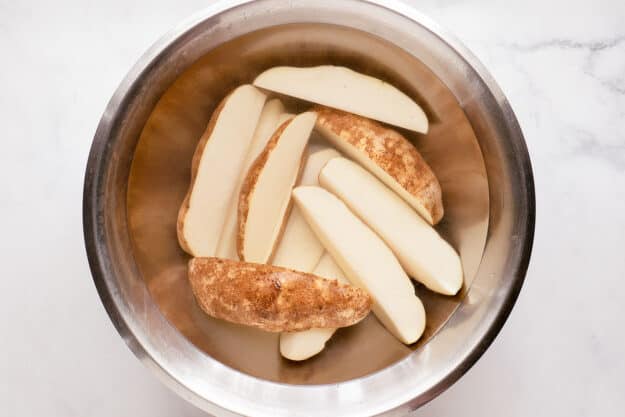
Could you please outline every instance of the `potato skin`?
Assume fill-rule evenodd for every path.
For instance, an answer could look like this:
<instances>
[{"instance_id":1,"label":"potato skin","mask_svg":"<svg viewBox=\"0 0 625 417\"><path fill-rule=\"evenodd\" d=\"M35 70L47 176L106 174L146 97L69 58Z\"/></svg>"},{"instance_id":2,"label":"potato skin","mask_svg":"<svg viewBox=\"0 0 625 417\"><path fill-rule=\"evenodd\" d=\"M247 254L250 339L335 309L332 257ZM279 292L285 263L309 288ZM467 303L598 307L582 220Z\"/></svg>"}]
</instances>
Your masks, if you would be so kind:
<instances>
[{"instance_id":1,"label":"potato skin","mask_svg":"<svg viewBox=\"0 0 625 417\"><path fill-rule=\"evenodd\" d=\"M339 138L347 145L352 147L369 158L374 163L388 174L408 193L419 201L430 216L429 222L434 225L442 219L444 212L441 187L433 171L412 143L398 132L368 118L322 106L317 106L313 109L318 115L316 128L331 132Z\"/></svg>"},{"instance_id":2,"label":"potato skin","mask_svg":"<svg viewBox=\"0 0 625 417\"><path fill-rule=\"evenodd\" d=\"M372 301L369 295L362 289L310 274L270 265L249 263L211 257L213 258L192 258L189 263L189 279L192 290L202 310L210 316L232 322L251 326L272 332L289 332L306 330L312 328L336 328L349 326L357 323L367 315L371 308Z\"/></svg>"}]
</instances>

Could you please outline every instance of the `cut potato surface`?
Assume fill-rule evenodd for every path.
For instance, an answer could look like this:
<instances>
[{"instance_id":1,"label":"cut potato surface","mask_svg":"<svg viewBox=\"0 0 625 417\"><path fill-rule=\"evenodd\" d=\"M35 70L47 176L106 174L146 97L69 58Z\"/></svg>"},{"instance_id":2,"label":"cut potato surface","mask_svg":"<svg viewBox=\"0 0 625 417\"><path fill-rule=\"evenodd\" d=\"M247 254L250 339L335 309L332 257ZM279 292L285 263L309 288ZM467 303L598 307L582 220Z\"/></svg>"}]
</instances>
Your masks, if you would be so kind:
<instances>
[{"instance_id":1,"label":"cut potato surface","mask_svg":"<svg viewBox=\"0 0 625 417\"><path fill-rule=\"evenodd\" d=\"M366 292L356 287L308 274L274 266L215 258L194 258L189 263L189 279L192 290L202 310L212 317L250 326L273 332L306 330L312 328L343 327L355 324L367 315L371 307L371 299Z\"/></svg>"},{"instance_id":2,"label":"cut potato surface","mask_svg":"<svg viewBox=\"0 0 625 417\"><path fill-rule=\"evenodd\" d=\"M316 108L318 115L316 130L345 154L365 167L406 201L429 223L433 225L439 222L444 214L440 184L433 172L414 146L399 133L366 118L325 107Z\"/></svg>"},{"instance_id":3,"label":"cut potato surface","mask_svg":"<svg viewBox=\"0 0 625 417\"><path fill-rule=\"evenodd\" d=\"M266 96L252 85L244 85L237 88L221 102L213 114L205 132L200 139L193 158L190 188L179 210L177 225L178 242L185 251L194 256L214 256L221 232L228 213L229 204L245 161L246 154L252 139Z\"/></svg>"},{"instance_id":4,"label":"cut potato surface","mask_svg":"<svg viewBox=\"0 0 625 417\"><path fill-rule=\"evenodd\" d=\"M293 207L290 213L281 238L277 246L272 262L273 265L291 268L299 271L310 272L323 254L324 248L306 222L297 208Z\"/></svg>"},{"instance_id":5,"label":"cut potato surface","mask_svg":"<svg viewBox=\"0 0 625 417\"><path fill-rule=\"evenodd\" d=\"M373 310L377 317L389 331L405 344L415 343L421 336L425 328L425 313L423 305L416 295L409 278L392 252L384 242L356 216L336 197L320 187L304 186L293 189L293 197L312 229L352 284L364 289L370 294L374 301Z\"/></svg>"},{"instance_id":6,"label":"cut potato surface","mask_svg":"<svg viewBox=\"0 0 625 417\"><path fill-rule=\"evenodd\" d=\"M321 171L326 164L333 158L341 157L341 154L334 149L327 146L321 147L311 151L308 156L302 175L299 181L299 185L318 185L318 178Z\"/></svg>"},{"instance_id":7,"label":"cut potato surface","mask_svg":"<svg viewBox=\"0 0 625 417\"><path fill-rule=\"evenodd\" d=\"M304 68L282 66L269 69L259 75L254 81L254 85L262 88L363 116L396 126L422 133L428 133L428 120L422 108L408 96L393 86L376 78L362 74L345 67L325 65L321 66Z\"/></svg>"},{"instance_id":8,"label":"cut potato surface","mask_svg":"<svg viewBox=\"0 0 625 417\"><path fill-rule=\"evenodd\" d=\"M272 264L310 273L319 261L324 251L322 244L310 228L297 207L293 207L286 224L281 238L276 249ZM312 153L307 158L299 183L303 185L318 185L318 177L321 170L329 159L341 156L338 152L330 148L325 148Z\"/></svg>"},{"instance_id":9,"label":"cut potato surface","mask_svg":"<svg viewBox=\"0 0 625 417\"><path fill-rule=\"evenodd\" d=\"M237 228L238 206L240 192L243 182L250 167L263 150L275 131L281 123L288 119L284 117L285 113L285 107L279 99L271 99L265 104L260 115L251 143L247 152L246 159L239 177L237 185L231 198L227 216L216 251L216 256L229 259L238 259L237 248Z\"/></svg>"},{"instance_id":10,"label":"cut potato surface","mask_svg":"<svg viewBox=\"0 0 625 417\"><path fill-rule=\"evenodd\" d=\"M239 198L237 247L239 258L248 262L266 263L270 260L288 214L291 200L291 191L295 184L299 175L305 148L317 116L315 112L306 112L284 122L273 135L265 148L250 168L243 184Z\"/></svg>"},{"instance_id":11,"label":"cut potato surface","mask_svg":"<svg viewBox=\"0 0 625 417\"><path fill-rule=\"evenodd\" d=\"M290 119L295 116L294 114L283 112L285 113L280 114L280 115L278 118L277 124L280 125L286 121Z\"/></svg>"},{"instance_id":12,"label":"cut potato surface","mask_svg":"<svg viewBox=\"0 0 625 417\"><path fill-rule=\"evenodd\" d=\"M344 158L335 158L328 162L322 170L319 179L321 186L340 198L347 206L382 238L393 251L408 274L431 290L448 295L455 295L463 284L463 273L460 259L452 247L402 199L370 173L355 163Z\"/></svg>"},{"instance_id":13,"label":"cut potato surface","mask_svg":"<svg viewBox=\"0 0 625 417\"><path fill-rule=\"evenodd\" d=\"M321 352L324 348L326 343L337 329L331 328L314 328L300 332L282 333L280 336L280 351L283 357L292 360L299 361L307 359ZM338 265L334 261L329 253L325 252L318 264L313 271L314 275L329 279L335 279L344 284L348 284L349 282Z\"/></svg>"}]
</instances>

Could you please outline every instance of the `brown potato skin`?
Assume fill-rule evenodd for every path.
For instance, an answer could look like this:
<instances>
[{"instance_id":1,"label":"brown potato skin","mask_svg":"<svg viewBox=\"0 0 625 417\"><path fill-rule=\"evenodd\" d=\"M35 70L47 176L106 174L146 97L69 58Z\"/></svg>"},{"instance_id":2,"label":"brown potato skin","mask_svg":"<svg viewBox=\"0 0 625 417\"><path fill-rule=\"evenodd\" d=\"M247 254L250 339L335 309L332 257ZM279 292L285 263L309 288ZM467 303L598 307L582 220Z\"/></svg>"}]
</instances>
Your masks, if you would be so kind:
<instances>
[{"instance_id":1,"label":"brown potato skin","mask_svg":"<svg viewBox=\"0 0 625 417\"><path fill-rule=\"evenodd\" d=\"M399 183L407 192L415 197L421 202L432 218L433 224L439 223L444 214L441 185L431 168L423 158L414 145L398 132L368 118L323 106L317 106L313 109L318 115L316 125L330 131L355 148L364 153L375 163Z\"/></svg>"},{"instance_id":2,"label":"brown potato skin","mask_svg":"<svg viewBox=\"0 0 625 417\"><path fill-rule=\"evenodd\" d=\"M289 332L306 330L312 328L337 328L349 326L357 323L367 315L371 308L372 301L370 296L362 289L310 274L270 265L243 262L211 257L190 259L188 274L192 290L200 307L210 316L232 322L256 327L269 332Z\"/></svg>"}]
</instances>

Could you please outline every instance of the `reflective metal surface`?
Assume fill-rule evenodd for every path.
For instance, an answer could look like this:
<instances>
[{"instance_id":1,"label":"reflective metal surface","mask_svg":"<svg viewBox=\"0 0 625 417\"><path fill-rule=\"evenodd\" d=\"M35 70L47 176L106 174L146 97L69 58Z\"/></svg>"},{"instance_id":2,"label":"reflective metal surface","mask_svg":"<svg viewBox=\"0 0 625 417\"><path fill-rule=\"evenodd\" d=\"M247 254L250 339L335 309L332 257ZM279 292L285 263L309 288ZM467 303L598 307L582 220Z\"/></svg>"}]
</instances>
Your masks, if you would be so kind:
<instances>
[{"instance_id":1,"label":"reflective metal surface","mask_svg":"<svg viewBox=\"0 0 625 417\"><path fill-rule=\"evenodd\" d=\"M109 103L95 137L85 177L84 212L85 241L94 279L110 317L133 351L181 395L207 411L221 415L227 411L249 415L370 415L396 409L397 416L424 403L454 382L477 360L502 326L521 287L530 254L534 223L534 198L531 168L522 135L506 100L484 69L460 44L422 16L403 5L393 2L263 0L252 3L233 1L221 3L189 20L157 43L131 71ZM176 245L175 214L187 188L191 154L214 106L232 86L252 80L259 71L276 64L311 65L319 63L343 64L394 83L423 104L433 125L427 137L410 137L433 167L442 184L446 215L439 229L460 253L466 273L464 291L455 298L439 297L418 286L429 316L425 337L415 346L405 347L388 335L373 317L350 329L340 330L321 356L298 365L279 357L276 336L210 319L196 307L186 281L186 256Z\"/></svg>"}]
</instances>

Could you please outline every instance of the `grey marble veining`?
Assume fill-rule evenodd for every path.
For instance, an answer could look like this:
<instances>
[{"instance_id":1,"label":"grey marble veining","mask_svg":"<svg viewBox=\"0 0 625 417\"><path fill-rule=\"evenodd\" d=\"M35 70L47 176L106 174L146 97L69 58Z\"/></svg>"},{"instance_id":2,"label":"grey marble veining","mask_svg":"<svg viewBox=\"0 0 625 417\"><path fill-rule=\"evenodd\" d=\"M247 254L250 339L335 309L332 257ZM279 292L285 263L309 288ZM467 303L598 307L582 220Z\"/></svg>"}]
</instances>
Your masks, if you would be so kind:
<instances>
[{"instance_id":1,"label":"grey marble veining","mask_svg":"<svg viewBox=\"0 0 625 417\"><path fill-rule=\"evenodd\" d=\"M458 383L413 415L417 416L619 416L624 413L625 329L625 158L625 4L622 0L570 1L423 0L410 2L455 33L487 66L510 100L525 134L534 167L537 197L537 224L534 251L525 286L507 323L487 353ZM199 416L204 415L160 384L133 356L116 333L101 305L90 277L82 241L81 206L83 172L93 132L109 97L128 69L147 47L176 22L207 4L206 0L107 2L64 0L57 2L0 0L0 109L2 128L0 159L0 258L4 276L0 283L0 414L15 416Z\"/></svg>"}]
</instances>

